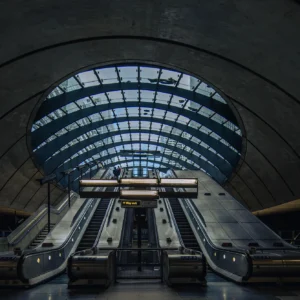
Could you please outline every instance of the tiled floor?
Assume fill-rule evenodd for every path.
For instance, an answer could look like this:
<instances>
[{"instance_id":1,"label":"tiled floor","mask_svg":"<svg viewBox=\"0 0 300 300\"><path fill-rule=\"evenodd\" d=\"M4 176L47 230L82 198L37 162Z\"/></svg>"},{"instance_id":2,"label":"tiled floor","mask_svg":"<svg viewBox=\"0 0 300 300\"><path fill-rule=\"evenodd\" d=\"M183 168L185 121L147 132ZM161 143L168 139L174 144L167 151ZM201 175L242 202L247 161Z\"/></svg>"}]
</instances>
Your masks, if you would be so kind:
<instances>
[{"instance_id":1,"label":"tiled floor","mask_svg":"<svg viewBox=\"0 0 300 300\"><path fill-rule=\"evenodd\" d=\"M255 285L240 285L229 282L209 272L207 279L208 283L207 287L203 287L187 285L183 286L177 286L170 288L157 282L133 281L128 281L117 284L105 290L100 290L88 288L86 289L67 289L67 276L63 275L49 282L28 290L20 289L6 289L0 290L0 299L11 300L66 300L70 299L83 300L101 299L106 300L192 300L217 299L231 300L235 299L242 300L259 300L263 299L278 300L293 300L300 299L300 286Z\"/></svg>"}]
</instances>

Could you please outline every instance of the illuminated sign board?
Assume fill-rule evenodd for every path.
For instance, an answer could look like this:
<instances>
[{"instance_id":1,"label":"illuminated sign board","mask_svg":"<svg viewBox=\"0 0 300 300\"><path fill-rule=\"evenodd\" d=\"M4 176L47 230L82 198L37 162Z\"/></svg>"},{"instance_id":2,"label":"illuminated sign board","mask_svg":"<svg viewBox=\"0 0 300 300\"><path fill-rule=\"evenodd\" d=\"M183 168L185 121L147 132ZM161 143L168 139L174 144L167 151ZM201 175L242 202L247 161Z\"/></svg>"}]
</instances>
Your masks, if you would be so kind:
<instances>
[{"instance_id":1,"label":"illuminated sign board","mask_svg":"<svg viewBox=\"0 0 300 300\"><path fill-rule=\"evenodd\" d=\"M141 205L141 201L133 200L122 200L121 202L121 206L124 207L137 207Z\"/></svg>"},{"instance_id":2,"label":"illuminated sign board","mask_svg":"<svg viewBox=\"0 0 300 300\"><path fill-rule=\"evenodd\" d=\"M121 207L126 208L156 208L157 206L157 200L121 200Z\"/></svg>"}]
</instances>

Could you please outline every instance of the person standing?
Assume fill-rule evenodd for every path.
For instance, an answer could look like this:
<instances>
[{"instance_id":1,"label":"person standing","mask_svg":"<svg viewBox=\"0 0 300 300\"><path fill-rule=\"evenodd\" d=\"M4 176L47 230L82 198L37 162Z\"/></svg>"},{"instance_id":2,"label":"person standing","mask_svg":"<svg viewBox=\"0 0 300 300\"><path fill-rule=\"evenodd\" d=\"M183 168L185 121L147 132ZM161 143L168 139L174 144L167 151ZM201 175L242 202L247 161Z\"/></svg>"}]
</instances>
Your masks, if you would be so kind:
<instances>
[{"instance_id":1,"label":"person standing","mask_svg":"<svg viewBox=\"0 0 300 300\"><path fill-rule=\"evenodd\" d=\"M121 174L121 170L122 170L120 166L118 166L118 176L122 175Z\"/></svg>"},{"instance_id":2,"label":"person standing","mask_svg":"<svg viewBox=\"0 0 300 300\"><path fill-rule=\"evenodd\" d=\"M113 173L116 179L118 179L118 169L115 167L114 166Z\"/></svg>"}]
</instances>

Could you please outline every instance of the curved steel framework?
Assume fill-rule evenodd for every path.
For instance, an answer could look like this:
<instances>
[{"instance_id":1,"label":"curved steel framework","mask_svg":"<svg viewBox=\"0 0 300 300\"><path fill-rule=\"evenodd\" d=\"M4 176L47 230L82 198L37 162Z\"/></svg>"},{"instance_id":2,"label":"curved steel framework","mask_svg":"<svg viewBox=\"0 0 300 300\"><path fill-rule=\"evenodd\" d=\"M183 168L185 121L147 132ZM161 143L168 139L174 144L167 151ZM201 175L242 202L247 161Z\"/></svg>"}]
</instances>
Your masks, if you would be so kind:
<instances>
[{"instance_id":1,"label":"curved steel framework","mask_svg":"<svg viewBox=\"0 0 300 300\"><path fill-rule=\"evenodd\" d=\"M98 160L108 167L118 164L125 167L196 169L201 169L222 184L230 176L239 160L242 144L241 131L238 126L236 118L224 99L212 88L200 80L184 73L152 66L136 64L132 65L118 65L82 72L63 82L50 93L41 106L32 127L32 147L36 161L44 170L46 174L56 172L59 177L61 171ZM78 173L74 172L73 181L78 180ZM60 177L59 183L66 185L64 179Z\"/></svg>"}]
</instances>

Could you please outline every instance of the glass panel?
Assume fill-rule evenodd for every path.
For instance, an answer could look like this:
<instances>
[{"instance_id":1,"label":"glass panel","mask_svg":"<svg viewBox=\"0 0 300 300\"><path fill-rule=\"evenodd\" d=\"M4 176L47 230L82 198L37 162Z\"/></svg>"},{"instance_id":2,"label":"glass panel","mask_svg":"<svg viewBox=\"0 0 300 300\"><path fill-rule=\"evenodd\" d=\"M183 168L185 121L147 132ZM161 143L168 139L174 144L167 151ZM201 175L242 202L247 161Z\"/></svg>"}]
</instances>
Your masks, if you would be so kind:
<instances>
[{"instance_id":1,"label":"glass panel","mask_svg":"<svg viewBox=\"0 0 300 300\"><path fill-rule=\"evenodd\" d=\"M138 76L137 67L135 66L121 66L123 67L118 67L119 73L120 73L121 81L124 82L130 83L131 82L137 82L138 80Z\"/></svg>"},{"instance_id":2,"label":"glass panel","mask_svg":"<svg viewBox=\"0 0 300 300\"><path fill-rule=\"evenodd\" d=\"M52 91L44 101L53 97L59 96L59 95L63 94L63 91L59 88L57 87L53 90Z\"/></svg>"},{"instance_id":3,"label":"glass panel","mask_svg":"<svg viewBox=\"0 0 300 300\"><path fill-rule=\"evenodd\" d=\"M87 97L82 99L81 99L75 102L80 106L81 109L89 108L88 107L94 106L94 105L91 100L91 99Z\"/></svg>"},{"instance_id":4,"label":"glass panel","mask_svg":"<svg viewBox=\"0 0 300 300\"><path fill-rule=\"evenodd\" d=\"M158 68L146 67L140 67L141 73L141 82L156 84L157 83L157 79L159 74L159 70Z\"/></svg>"},{"instance_id":5,"label":"glass panel","mask_svg":"<svg viewBox=\"0 0 300 300\"><path fill-rule=\"evenodd\" d=\"M88 87L93 86L100 85L100 83L97 78L97 77L93 71L85 71L87 72L82 72L77 75L77 79L82 83L84 87Z\"/></svg>"},{"instance_id":6,"label":"glass panel","mask_svg":"<svg viewBox=\"0 0 300 300\"><path fill-rule=\"evenodd\" d=\"M162 72L161 76L159 80L159 84L165 85L174 86L176 85L179 79L180 73L179 73L175 71L167 70L163 69Z\"/></svg>"},{"instance_id":7,"label":"glass panel","mask_svg":"<svg viewBox=\"0 0 300 300\"><path fill-rule=\"evenodd\" d=\"M108 68L96 69L96 71L101 80L102 84L108 84L117 83L119 82L116 71L115 67L112 67Z\"/></svg>"},{"instance_id":8,"label":"glass panel","mask_svg":"<svg viewBox=\"0 0 300 300\"><path fill-rule=\"evenodd\" d=\"M203 82L202 82L196 90L196 92L204 95L209 97L213 95L215 91L215 90L208 85Z\"/></svg>"},{"instance_id":9,"label":"glass panel","mask_svg":"<svg viewBox=\"0 0 300 300\"><path fill-rule=\"evenodd\" d=\"M153 91L143 90L141 90L141 100L144 102L153 102L155 94Z\"/></svg>"},{"instance_id":10,"label":"glass panel","mask_svg":"<svg viewBox=\"0 0 300 300\"><path fill-rule=\"evenodd\" d=\"M212 98L216 100L225 104L226 104L226 102L217 92Z\"/></svg>"},{"instance_id":11,"label":"glass panel","mask_svg":"<svg viewBox=\"0 0 300 300\"><path fill-rule=\"evenodd\" d=\"M110 92L108 93L109 99L110 99L112 103L121 102L125 101L123 99L123 97L121 91L112 91L114 92Z\"/></svg>"},{"instance_id":12,"label":"glass panel","mask_svg":"<svg viewBox=\"0 0 300 300\"><path fill-rule=\"evenodd\" d=\"M184 89L189 90L193 90L193 87L191 81L191 77L189 75L183 74L183 75L179 83L178 87Z\"/></svg>"},{"instance_id":13,"label":"glass panel","mask_svg":"<svg viewBox=\"0 0 300 300\"><path fill-rule=\"evenodd\" d=\"M60 88L66 92L70 92L78 89L81 89L81 87L77 81L76 81L74 77L72 77L68 79L67 80L60 84Z\"/></svg>"},{"instance_id":14,"label":"glass panel","mask_svg":"<svg viewBox=\"0 0 300 300\"><path fill-rule=\"evenodd\" d=\"M125 90L124 92L126 99L126 101L138 101L138 91L136 90Z\"/></svg>"},{"instance_id":15,"label":"glass panel","mask_svg":"<svg viewBox=\"0 0 300 300\"><path fill-rule=\"evenodd\" d=\"M62 106L61 108L64 112L68 114L79 110L78 106L77 105L73 103L70 103L65 106Z\"/></svg>"},{"instance_id":16,"label":"glass panel","mask_svg":"<svg viewBox=\"0 0 300 300\"><path fill-rule=\"evenodd\" d=\"M193 101L188 101L188 104L184 107L187 107L185 108L193 112L197 112L201 107L201 105Z\"/></svg>"},{"instance_id":17,"label":"glass panel","mask_svg":"<svg viewBox=\"0 0 300 300\"><path fill-rule=\"evenodd\" d=\"M101 94L97 94L92 96L91 97L96 105L106 104L109 103L109 102L106 95L103 93L99 93Z\"/></svg>"}]
</instances>

